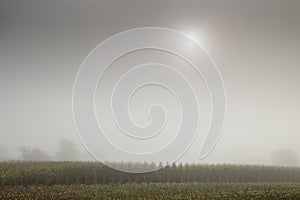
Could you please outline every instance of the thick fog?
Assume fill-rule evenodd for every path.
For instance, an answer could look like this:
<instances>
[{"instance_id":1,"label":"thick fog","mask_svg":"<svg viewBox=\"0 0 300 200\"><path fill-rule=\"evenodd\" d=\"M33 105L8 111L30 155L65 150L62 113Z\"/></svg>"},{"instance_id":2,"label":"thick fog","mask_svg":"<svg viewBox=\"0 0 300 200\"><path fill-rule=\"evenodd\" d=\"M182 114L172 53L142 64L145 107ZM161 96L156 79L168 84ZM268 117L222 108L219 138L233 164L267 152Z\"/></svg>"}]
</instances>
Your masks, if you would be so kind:
<instances>
[{"instance_id":1,"label":"thick fog","mask_svg":"<svg viewBox=\"0 0 300 200\"><path fill-rule=\"evenodd\" d=\"M72 89L76 74L85 57L99 43L114 34L137 27L161 27L177 30L190 36L205 47L219 68L226 90L226 116L225 125L220 140L210 155L201 162L197 157L203 137L199 137L182 158L180 162L226 163L300 166L300 43L300 2L296 0L241 1L237 0L221 1L150 1L126 0L76 1L1 0L0 6L0 159L55 160L85 160L92 159L86 152L77 135L74 124L72 110ZM147 59L147 55L157 56L152 52L145 52L137 57ZM138 123L147 124L147 119L137 118ZM208 112L205 106L200 104L201 112ZM172 62L172 58L163 58ZM134 111L135 104L130 105ZM204 105L207 97L203 97ZM152 94L151 89L147 93Z\"/></svg>"}]
</instances>

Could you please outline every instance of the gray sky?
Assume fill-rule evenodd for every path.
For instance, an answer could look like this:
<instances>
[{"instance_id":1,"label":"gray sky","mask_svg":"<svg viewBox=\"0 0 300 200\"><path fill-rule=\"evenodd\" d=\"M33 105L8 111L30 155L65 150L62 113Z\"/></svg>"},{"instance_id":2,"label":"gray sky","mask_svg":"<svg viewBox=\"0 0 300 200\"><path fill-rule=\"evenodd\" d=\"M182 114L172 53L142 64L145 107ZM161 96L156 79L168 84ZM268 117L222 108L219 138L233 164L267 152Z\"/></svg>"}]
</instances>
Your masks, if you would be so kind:
<instances>
[{"instance_id":1,"label":"gray sky","mask_svg":"<svg viewBox=\"0 0 300 200\"><path fill-rule=\"evenodd\" d=\"M1 0L0 5L0 89L1 93L0 104L0 146L8 147L12 153L18 146L25 145L36 146L53 153L60 138L67 138L79 144L73 125L71 102L72 86L77 70L85 57L97 44L113 34L132 28L150 26L170 28L192 35L205 46L219 67L225 83L227 98L227 118L222 137L212 154L204 161L220 163L224 162L266 164L270 164L270 153L275 150L288 148L294 151L300 156L300 89L300 11L300 2L296 0L234 1L138 1L128 0L118 1L114 0L98 1L31 1ZM198 146L194 146L187 155L186 160L195 161L193 152Z\"/></svg>"}]
</instances>

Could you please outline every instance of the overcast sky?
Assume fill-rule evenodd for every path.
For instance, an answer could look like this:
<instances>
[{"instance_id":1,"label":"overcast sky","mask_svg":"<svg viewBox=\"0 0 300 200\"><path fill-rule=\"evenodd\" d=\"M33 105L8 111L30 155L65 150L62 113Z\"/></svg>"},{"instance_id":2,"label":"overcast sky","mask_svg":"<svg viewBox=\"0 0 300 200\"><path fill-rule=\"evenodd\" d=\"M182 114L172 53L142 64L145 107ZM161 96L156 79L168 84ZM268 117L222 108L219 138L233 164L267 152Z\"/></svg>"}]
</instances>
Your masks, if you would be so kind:
<instances>
[{"instance_id":1,"label":"overcast sky","mask_svg":"<svg viewBox=\"0 0 300 200\"><path fill-rule=\"evenodd\" d=\"M228 162L233 163L270 164L270 152L280 149L289 149L300 155L300 19L300 0L264 0L242 1L238 0L216 1L170 1L111 0L91 1L68 0L58 1L0 0L0 7L0 146L6 147L13 153L16 148L23 145L35 146L53 153L62 137L80 144L74 128L71 103L72 97L72 86L76 73L87 54L100 42L112 35L131 28L152 26L170 28L192 35L205 46L218 66L223 77L227 96L227 118L222 136L213 153L204 161L218 163ZM192 152L198 147L194 146L186 156L186 160L195 161L195 156Z\"/></svg>"}]
</instances>

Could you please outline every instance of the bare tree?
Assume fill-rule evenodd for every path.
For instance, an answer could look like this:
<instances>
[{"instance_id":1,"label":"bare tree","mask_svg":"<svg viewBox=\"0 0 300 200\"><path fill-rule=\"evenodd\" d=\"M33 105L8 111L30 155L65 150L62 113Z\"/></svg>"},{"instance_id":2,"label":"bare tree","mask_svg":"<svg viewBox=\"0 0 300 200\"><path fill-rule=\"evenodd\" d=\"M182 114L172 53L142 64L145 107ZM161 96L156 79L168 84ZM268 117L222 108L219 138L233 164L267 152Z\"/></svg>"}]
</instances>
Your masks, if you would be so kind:
<instances>
[{"instance_id":1,"label":"bare tree","mask_svg":"<svg viewBox=\"0 0 300 200\"><path fill-rule=\"evenodd\" d=\"M51 156L47 153L43 151L38 148L33 148L33 149L29 147L20 147L18 148L20 155L21 160L32 161L40 161L51 160Z\"/></svg>"}]
</instances>

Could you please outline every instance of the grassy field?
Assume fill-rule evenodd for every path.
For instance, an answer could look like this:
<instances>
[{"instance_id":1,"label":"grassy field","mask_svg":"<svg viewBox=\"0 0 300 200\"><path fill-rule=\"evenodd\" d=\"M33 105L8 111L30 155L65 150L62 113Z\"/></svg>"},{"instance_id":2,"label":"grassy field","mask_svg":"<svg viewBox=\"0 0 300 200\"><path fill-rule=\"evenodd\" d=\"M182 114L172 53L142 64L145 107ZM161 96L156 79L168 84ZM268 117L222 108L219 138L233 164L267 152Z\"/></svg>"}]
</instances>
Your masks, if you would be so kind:
<instances>
[{"instance_id":1,"label":"grassy field","mask_svg":"<svg viewBox=\"0 0 300 200\"><path fill-rule=\"evenodd\" d=\"M296 199L300 199L300 168L256 166L222 165L171 165L152 173L140 174L135 174L120 172L107 167L103 164L92 162L5 162L0 164L0 199ZM140 167L140 163L134 165L129 167ZM128 164L121 164L128 167Z\"/></svg>"}]
</instances>

